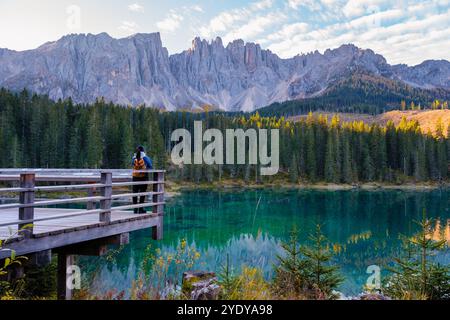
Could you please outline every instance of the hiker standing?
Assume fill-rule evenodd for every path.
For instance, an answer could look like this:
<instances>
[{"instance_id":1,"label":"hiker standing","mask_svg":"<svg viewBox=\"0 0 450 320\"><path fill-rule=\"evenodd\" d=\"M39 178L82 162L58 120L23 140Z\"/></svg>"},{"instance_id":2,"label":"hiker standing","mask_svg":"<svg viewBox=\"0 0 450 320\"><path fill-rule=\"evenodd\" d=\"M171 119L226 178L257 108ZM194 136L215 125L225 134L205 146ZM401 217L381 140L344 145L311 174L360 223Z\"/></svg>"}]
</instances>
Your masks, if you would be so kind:
<instances>
[{"instance_id":1,"label":"hiker standing","mask_svg":"<svg viewBox=\"0 0 450 320\"><path fill-rule=\"evenodd\" d=\"M145 181L149 181L149 176L148 172L138 172L140 171L153 169L152 160L146 155L145 150L143 146L139 146L136 150L136 154L132 157L133 173L133 182ZM145 185L133 185L133 193L142 193L147 191L148 185L144 184ZM134 209L134 213L146 213L146 211L143 207L138 209ZM139 203L145 203L146 196L139 196ZM133 205L138 203L138 196L133 197Z\"/></svg>"}]
</instances>

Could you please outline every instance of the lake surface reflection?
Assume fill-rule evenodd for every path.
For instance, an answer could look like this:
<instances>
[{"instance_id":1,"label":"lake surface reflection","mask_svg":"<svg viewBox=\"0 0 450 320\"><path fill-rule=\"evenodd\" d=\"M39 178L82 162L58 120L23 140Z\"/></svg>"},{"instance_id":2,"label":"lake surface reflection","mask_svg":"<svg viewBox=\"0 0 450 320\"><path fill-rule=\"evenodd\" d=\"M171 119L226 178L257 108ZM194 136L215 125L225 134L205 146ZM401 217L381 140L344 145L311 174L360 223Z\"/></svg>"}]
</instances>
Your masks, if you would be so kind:
<instances>
[{"instance_id":1,"label":"lake surface reflection","mask_svg":"<svg viewBox=\"0 0 450 320\"><path fill-rule=\"evenodd\" d=\"M355 295L361 292L368 276L367 267L375 264L383 267L402 252L401 234L408 236L418 231L414 220L421 220L423 208L427 210L428 217L436 219L434 237L446 237L450 244L450 191L413 192L391 191L328 191L263 189L255 190L217 192L213 191L187 191L169 201L166 208L164 241L152 242L150 229L132 233L130 244L126 246L114 257L114 261L102 258L81 258L80 264L83 271L94 279L91 283L90 290L98 295L113 289L127 292L138 275L146 247L151 243L153 250L159 249L165 253L173 252L183 238L201 254L192 269L219 271L229 255L231 265L237 270L244 265L260 267L268 279L272 276L277 255L281 254L280 241L288 239L294 225L299 230L299 242L306 243L309 233L317 223L323 224L323 230L337 253L335 260L340 266L345 280L340 289L345 295ZM448 250L439 254L436 259L445 264L450 263L450 254Z\"/></svg>"}]
</instances>

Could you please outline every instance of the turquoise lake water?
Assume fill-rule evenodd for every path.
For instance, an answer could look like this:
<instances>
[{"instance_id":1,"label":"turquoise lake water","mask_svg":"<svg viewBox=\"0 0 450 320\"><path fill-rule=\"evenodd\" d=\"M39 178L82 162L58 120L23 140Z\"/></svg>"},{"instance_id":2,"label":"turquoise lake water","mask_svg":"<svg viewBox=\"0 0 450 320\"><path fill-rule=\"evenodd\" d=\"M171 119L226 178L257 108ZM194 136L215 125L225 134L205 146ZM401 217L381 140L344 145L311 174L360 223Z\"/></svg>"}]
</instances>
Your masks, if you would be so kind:
<instances>
[{"instance_id":1,"label":"turquoise lake water","mask_svg":"<svg viewBox=\"0 0 450 320\"><path fill-rule=\"evenodd\" d=\"M137 279L146 246L152 244L152 250L159 248L164 253L173 252L182 239L201 253L192 270L219 271L229 255L230 263L237 272L243 265L260 267L268 280L272 275L277 255L282 253L280 241L289 239L289 233L295 225L298 230L300 243L306 243L309 233L317 222L323 224L323 231L335 248L340 248L335 257L335 262L341 266L341 272L345 279L339 290L347 295L355 295L361 292L368 276L366 272L368 266L378 265L382 268L396 256L402 253L401 235L411 235L418 230L413 220L420 220L424 207L429 217L436 219L435 227L436 235L441 234L450 241L450 191L411 192L395 191L326 191L269 189L253 190L207 191L187 191L169 200L165 212L164 241L151 241L151 230L143 230L132 234L130 244L121 249L114 257L113 261L103 258L81 258L80 263L81 269L90 276L90 288L92 292L100 295L109 290L128 292L133 280ZM441 263L450 264L450 253L447 249L435 258Z\"/></svg>"}]
</instances>

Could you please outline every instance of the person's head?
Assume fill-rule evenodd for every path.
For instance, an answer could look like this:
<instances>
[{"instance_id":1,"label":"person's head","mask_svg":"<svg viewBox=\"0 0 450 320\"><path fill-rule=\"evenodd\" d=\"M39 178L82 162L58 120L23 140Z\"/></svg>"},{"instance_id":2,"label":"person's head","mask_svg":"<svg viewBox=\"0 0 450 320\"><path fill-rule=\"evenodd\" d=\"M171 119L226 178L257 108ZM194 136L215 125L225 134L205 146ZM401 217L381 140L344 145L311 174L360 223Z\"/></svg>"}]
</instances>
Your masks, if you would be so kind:
<instances>
[{"instance_id":1,"label":"person's head","mask_svg":"<svg viewBox=\"0 0 450 320\"><path fill-rule=\"evenodd\" d=\"M137 159L141 159L141 153L144 152L145 152L145 150L143 146L138 146L136 149L136 157Z\"/></svg>"}]
</instances>

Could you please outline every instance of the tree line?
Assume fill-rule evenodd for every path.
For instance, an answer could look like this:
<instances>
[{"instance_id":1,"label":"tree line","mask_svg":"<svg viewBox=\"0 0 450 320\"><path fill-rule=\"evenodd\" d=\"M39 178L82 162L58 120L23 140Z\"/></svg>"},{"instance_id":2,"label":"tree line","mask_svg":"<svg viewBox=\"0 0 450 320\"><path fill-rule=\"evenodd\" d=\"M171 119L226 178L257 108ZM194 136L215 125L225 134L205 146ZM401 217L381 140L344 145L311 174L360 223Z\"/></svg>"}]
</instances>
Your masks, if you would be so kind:
<instances>
[{"instance_id":1,"label":"tree line","mask_svg":"<svg viewBox=\"0 0 450 320\"><path fill-rule=\"evenodd\" d=\"M9 168L29 167L36 168L131 168L130 159L137 145L145 145L157 168L167 168L172 179L197 182L209 182L225 179L242 179L248 181L262 182L275 178L259 176L259 165L186 165L179 167L171 164L169 155L175 143L171 141L171 134L175 129L184 128L193 131L194 121L202 120L205 129L214 128L222 130L237 128L280 128L280 175L293 181L348 183L376 181L399 182L409 179L417 181L442 181L447 179L449 174L450 144L445 124L440 123L436 133L422 133L417 122L403 119L399 125L390 122L385 126L360 122L343 123L337 116L330 120L325 116L315 116L311 114L295 123L282 117L263 117L257 113L253 114L230 115L223 113L164 112L143 106L135 108L116 105L99 99L93 104L75 104L70 100L52 102L47 96L33 95L26 91L16 94L1 88L0 93L0 167Z\"/></svg>"}]
</instances>

